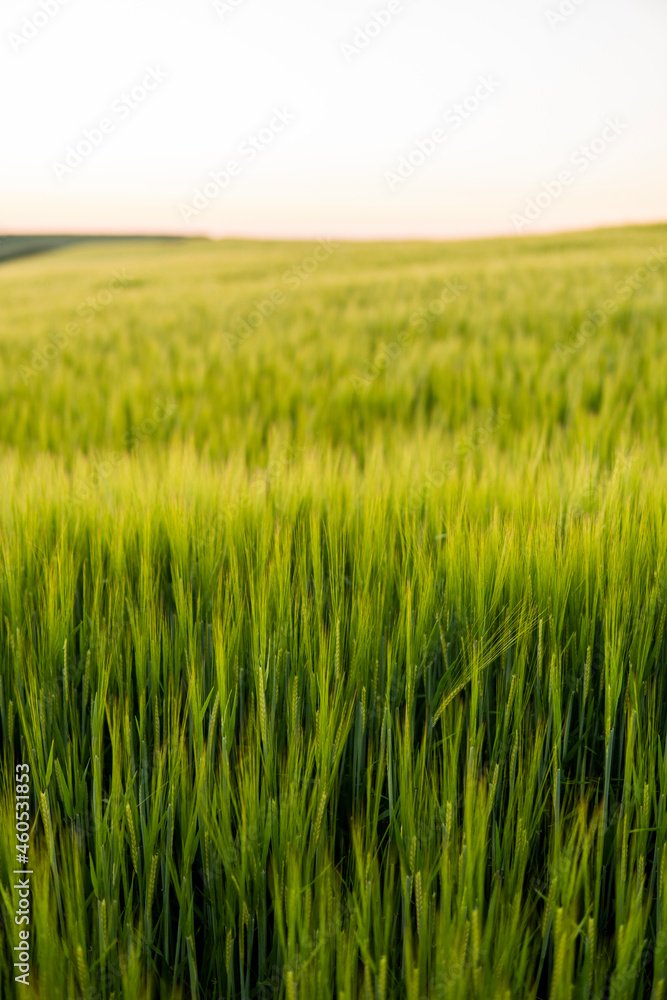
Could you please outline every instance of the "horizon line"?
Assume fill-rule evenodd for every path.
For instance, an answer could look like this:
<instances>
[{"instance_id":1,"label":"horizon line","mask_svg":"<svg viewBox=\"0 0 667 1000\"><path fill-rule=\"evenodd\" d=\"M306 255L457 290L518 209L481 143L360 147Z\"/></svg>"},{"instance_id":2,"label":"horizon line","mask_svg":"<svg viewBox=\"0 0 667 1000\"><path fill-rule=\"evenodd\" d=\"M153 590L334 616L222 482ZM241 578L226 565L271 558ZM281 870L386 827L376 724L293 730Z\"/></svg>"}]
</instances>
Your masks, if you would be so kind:
<instances>
[{"instance_id":1,"label":"horizon line","mask_svg":"<svg viewBox=\"0 0 667 1000\"><path fill-rule=\"evenodd\" d=\"M578 227L568 227L545 229L522 233L510 233L503 231L457 236L407 235L385 236L372 236L317 234L293 236L227 234L215 235L208 232L186 233L170 230L107 231L103 230L69 230L26 230L0 233L0 242L8 239L25 238L100 239L122 240L127 239L164 239L188 241L205 240L212 242L291 243L307 243L324 239L338 242L367 244L378 243L446 243L479 242L502 240L527 240L562 235L571 235L629 229L643 229L667 227L667 218L649 222L624 222Z\"/></svg>"}]
</instances>

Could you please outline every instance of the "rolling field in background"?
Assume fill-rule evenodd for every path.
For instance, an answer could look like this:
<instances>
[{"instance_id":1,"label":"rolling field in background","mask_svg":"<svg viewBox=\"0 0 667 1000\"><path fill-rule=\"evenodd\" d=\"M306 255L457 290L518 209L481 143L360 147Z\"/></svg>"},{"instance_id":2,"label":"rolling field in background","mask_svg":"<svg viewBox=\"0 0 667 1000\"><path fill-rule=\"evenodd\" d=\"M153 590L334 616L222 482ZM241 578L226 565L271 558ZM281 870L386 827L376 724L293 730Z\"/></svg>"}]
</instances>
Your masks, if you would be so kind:
<instances>
[{"instance_id":1,"label":"rolling field in background","mask_svg":"<svg viewBox=\"0 0 667 1000\"><path fill-rule=\"evenodd\" d=\"M6 262L0 276L0 996L57 1000L269 998L335 1000L542 998L549 1000L663 999L667 974L667 461L667 226L461 243L93 242ZM15 773L22 763L30 766L31 986L15 984Z\"/></svg>"}]
</instances>

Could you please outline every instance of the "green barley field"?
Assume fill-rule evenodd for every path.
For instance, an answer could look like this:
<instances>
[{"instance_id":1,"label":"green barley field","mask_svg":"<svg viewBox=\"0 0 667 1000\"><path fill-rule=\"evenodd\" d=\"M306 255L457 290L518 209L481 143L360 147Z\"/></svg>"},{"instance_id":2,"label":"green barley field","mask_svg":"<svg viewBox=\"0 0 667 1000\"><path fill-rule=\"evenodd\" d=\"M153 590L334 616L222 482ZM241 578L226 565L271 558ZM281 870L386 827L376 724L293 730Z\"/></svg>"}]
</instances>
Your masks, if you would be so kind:
<instances>
[{"instance_id":1,"label":"green barley field","mask_svg":"<svg viewBox=\"0 0 667 1000\"><path fill-rule=\"evenodd\" d=\"M641 227L545 237L453 243L340 244L183 241L75 245L0 265L0 913L0 997L45 1000L251 1000L464 1000L594 1000L666 997L667 972L667 296L667 227Z\"/></svg>"}]
</instances>

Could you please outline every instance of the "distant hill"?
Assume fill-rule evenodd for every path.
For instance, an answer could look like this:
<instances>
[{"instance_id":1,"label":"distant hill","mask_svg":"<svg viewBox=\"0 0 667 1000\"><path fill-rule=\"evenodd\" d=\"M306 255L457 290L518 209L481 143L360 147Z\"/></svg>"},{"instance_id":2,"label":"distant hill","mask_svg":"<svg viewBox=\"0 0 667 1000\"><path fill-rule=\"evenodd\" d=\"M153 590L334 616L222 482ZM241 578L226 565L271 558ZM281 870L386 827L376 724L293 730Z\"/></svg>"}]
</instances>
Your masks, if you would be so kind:
<instances>
[{"instance_id":1,"label":"distant hill","mask_svg":"<svg viewBox=\"0 0 667 1000\"><path fill-rule=\"evenodd\" d=\"M183 239L183 237L159 236L75 235L5 235L0 237L0 263L22 256L46 252L54 250L70 244L85 242L107 242L153 240L157 239L174 241Z\"/></svg>"}]
</instances>

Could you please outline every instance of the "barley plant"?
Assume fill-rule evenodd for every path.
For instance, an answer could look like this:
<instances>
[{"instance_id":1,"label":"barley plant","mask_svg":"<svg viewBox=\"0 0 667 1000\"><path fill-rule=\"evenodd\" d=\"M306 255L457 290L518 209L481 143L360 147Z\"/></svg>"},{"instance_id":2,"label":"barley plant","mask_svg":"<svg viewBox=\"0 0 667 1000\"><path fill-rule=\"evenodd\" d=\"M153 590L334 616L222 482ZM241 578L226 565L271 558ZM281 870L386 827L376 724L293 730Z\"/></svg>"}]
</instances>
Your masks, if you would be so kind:
<instances>
[{"instance_id":1,"label":"barley plant","mask_svg":"<svg viewBox=\"0 0 667 1000\"><path fill-rule=\"evenodd\" d=\"M77 246L4 264L0 272L0 720L2 764L0 795L0 994L1 998L379 1000L664 998L667 974L667 505L665 227L498 241L337 246L313 270L310 244L202 242ZM30 765L30 983L17 983L15 767ZM129 280L104 307L98 294L123 267Z\"/></svg>"}]
</instances>

